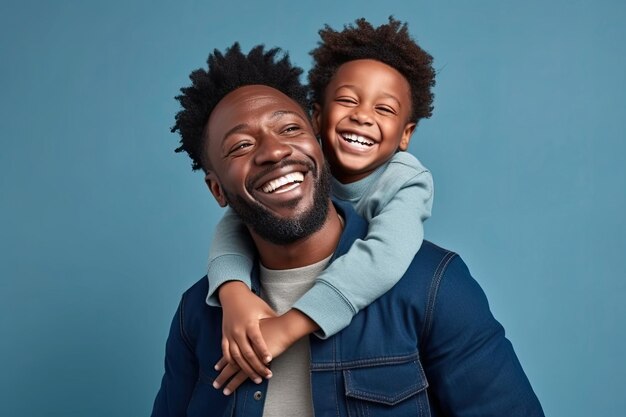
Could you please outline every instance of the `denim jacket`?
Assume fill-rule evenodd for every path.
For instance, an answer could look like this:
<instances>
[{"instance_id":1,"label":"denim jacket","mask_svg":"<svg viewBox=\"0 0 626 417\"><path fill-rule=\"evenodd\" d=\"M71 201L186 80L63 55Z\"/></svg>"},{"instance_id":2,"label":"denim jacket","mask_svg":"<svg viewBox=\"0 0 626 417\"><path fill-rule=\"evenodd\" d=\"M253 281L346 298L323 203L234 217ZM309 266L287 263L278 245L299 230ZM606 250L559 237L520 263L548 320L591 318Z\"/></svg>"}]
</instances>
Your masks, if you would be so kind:
<instances>
[{"instance_id":1,"label":"denim jacket","mask_svg":"<svg viewBox=\"0 0 626 417\"><path fill-rule=\"evenodd\" d=\"M408 269L396 286L358 314L347 328L325 340L310 335L312 392L315 416L436 416L525 417L544 416L541 407L502 327L491 314L486 297L458 255L425 241ZM184 293L172 323L166 347L165 374L154 404L152 416L255 416L262 417L267 381L257 385L248 380L228 397L211 386L218 373L212 368L221 356L221 334L222 310L205 304L208 285L206 276ZM345 218L344 230L334 257L346 253L353 241L367 234L367 224L349 206L335 203ZM254 271L252 280L254 292L259 292L258 271Z\"/></svg>"}]
</instances>

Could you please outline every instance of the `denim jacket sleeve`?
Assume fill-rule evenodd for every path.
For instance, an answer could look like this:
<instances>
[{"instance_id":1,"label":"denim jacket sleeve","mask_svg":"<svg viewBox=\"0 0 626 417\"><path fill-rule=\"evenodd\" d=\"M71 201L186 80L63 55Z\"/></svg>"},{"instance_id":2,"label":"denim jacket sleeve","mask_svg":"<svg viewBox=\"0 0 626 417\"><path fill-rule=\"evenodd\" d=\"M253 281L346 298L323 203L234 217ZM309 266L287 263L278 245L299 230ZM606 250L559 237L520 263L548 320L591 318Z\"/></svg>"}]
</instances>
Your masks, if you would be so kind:
<instances>
[{"instance_id":1,"label":"denim jacket sleeve","mask_svg":"<svg viewBox=\"0 0 626 417\"><path fill-rule=\"evenodd\" d=\"M186 416L189 403L198 378L198 363L191 344L183 329L182 324L184 304L183 296L172 322L166 345L165 370L160 389L155 400L151 417L167 417Z\"/></svg>"},{"instance_id":2,"label":"denim jacket sleeve","mask_svg":"<svg viewBox=\"0 0 626 417\"><path fill-rule=\"evenodd\" d=\"M431 391L437 405L446 416L479 416L538 417L544 415L540 404L502 327L492 315L485 295L479 285L471 276L466 266L458 255L446 259L449 263L442 274L433 280L426 310L420 350Z\"/></svg>"}]
</instances>

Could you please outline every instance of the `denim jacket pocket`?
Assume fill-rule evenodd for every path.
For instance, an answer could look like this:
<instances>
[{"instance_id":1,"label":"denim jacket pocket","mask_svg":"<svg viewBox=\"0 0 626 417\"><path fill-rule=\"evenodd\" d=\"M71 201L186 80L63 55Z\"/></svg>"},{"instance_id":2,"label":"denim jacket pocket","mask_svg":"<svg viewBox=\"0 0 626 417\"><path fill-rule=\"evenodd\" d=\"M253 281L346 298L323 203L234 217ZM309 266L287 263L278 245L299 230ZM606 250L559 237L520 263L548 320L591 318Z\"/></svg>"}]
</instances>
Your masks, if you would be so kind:
<instances>
[{"instance_id":1,"label":"denim jacket pocket","mask_svg":"<svg viewBox=\"0 0 626 417\"><path fill-rule=\"evenodd\" d=\"M395 417L408 416L430 417L430 412L427 394L428 383L419 360L413 360L403 363L382 364L343 370L348 409L351 416L391 416Z\"/></svg>"}]
</instances>

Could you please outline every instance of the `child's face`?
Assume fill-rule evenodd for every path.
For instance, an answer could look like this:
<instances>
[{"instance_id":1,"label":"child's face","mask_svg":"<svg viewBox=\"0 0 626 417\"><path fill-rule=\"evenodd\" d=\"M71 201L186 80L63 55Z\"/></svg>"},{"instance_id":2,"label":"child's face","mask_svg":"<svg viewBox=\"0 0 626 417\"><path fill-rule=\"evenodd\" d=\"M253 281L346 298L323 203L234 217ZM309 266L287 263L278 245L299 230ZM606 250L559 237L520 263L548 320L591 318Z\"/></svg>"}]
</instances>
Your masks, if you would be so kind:
<instances>
[{"instance_id":1,"label":"child's face","mask_svg":"<svg viewBox=\"0 0 626 417\"><path fill-rule=\"evenodd\" d=\"M351 61L341 65L325 89L323 103L315 105L313 115L314 123L321 136L324 153L330 164L333 175L342 183L350 183L365 177L390 159L397 150L406 150L416 123L407 122L411 111L410 88L408 81L395 69L379 61L366 59Z\"/></svg>"}]
</instances>

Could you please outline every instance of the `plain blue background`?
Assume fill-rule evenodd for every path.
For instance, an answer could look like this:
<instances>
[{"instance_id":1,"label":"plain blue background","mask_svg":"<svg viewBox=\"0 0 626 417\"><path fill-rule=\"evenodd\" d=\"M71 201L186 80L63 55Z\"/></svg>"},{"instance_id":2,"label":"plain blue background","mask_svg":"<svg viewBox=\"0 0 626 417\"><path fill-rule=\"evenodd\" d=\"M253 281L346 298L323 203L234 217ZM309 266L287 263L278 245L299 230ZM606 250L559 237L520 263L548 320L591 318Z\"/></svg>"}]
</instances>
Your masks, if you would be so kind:
<instances>
[{"instance_id":1,"label":"plain blue background","mask_svg":"<svg viewBox=\"0 0 626 417\"><path fill-rule=\"evenodd\" d=\"M408 22L411 33L434 57L438 72L434 116L419 125L410 148L433 172L436 183L435 215L427 222L427 238L461 253L488 295L495 315L504 325L548 416L623 416L626 404L625 324L626 170L624 166L626 102L626 3L619 1L412 1L272 2L40 1L1 1L0 21L0 416L147 416L161 379L165 338L181 292L203 275L209 241L220 212L197 172L192 174L188 158L173 153L179 137L168 132L179 105L173 99L192 69L204 66L208 52L240 40L245 50L258 43L287 48L295 62L308 70L318 31L325 22L336 28L362 15L379 25L391 14Z\"/></svg>"}]
</instances>

